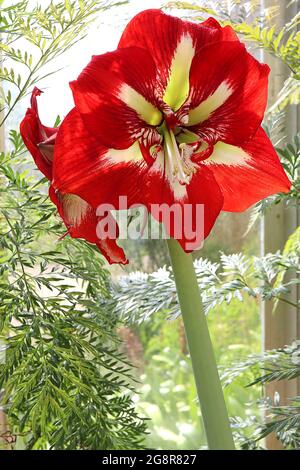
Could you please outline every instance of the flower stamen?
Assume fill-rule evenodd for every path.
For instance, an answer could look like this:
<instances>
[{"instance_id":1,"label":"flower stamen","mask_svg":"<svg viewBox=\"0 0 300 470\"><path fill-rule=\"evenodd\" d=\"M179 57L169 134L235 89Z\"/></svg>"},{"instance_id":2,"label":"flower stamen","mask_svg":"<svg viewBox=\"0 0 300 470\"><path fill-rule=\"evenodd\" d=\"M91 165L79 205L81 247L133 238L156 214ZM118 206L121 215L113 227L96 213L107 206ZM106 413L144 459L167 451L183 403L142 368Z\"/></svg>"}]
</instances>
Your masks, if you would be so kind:
<instances>
[{"instance_id":1,"label":"flower stamen","mask_svg":"<svg viewBox=\"0 0 300 470\"><path fill-rule=\"evenodd\" d=\"M191 157L193 153L192 147L185 144L178 144L175 137L173 131L169 129L166 125L163 132L164 140L164 149L166 161L168 165L170 175L173 181L177 179L180 184L184 185L189 184L190 180L192 176L196 171L196 165L191 161Z\"/></svg>"}]
</instances>

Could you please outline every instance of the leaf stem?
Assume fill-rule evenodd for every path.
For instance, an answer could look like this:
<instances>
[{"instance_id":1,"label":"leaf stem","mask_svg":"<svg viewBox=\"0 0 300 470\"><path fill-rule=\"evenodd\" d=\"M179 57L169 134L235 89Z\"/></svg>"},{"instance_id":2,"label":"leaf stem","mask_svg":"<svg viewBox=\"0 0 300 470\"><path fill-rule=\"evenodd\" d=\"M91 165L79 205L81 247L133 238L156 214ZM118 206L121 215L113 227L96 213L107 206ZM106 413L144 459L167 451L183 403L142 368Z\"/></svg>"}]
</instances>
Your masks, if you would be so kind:
<instances>
[{"instance_id":1,"label":"leaf stem","mask_svg":"<svg viewBox=\"0 0 300 470\"><path fill-rule=\"evenodd\" d=\"M297 304L282 297L277 297L278 299L279 300L283 302L296 308L296 309L300 309L300 305Z\"/></svg>"},{"instance_id":2,"label":"leaf stem","mask_svg":"<svg viewBox=\"0 0 300 470\"><path fill-rule=\"evenodd\" d=\"M5 212L2 212L11 230L14 237L14 243L17 255L18 260L21 268L22 274L22 276L25 286L29 301L31 305L34 314L36 317L36 312L34 303L32 299L32 293L27 280L27 276L21 256L13 225L11 224L9 219Z\"/></svg>"}]
</instances>

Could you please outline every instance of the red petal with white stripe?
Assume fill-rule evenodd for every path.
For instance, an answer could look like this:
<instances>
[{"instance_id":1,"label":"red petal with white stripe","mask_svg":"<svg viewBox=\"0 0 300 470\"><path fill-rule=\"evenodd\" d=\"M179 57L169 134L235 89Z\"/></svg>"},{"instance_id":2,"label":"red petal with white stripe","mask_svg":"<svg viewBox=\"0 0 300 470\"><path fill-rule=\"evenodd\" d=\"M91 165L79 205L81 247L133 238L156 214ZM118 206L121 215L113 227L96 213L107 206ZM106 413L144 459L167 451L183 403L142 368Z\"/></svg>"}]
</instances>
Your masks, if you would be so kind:
<instances>
[{"instance_id":1,"label":"red petal with white stripe","mask_svg":"<svg viewBox=\"0 0 300 470\"><path fill-rule=\"evenodd\" d=\"M141 177L148 167L140 151L138 143L125 150L117 150L105 148L94 136L89 133L79 112L74 108L65 119L60 127L56 142L54 159L53 178L53 186L62 194L69 193L76 194L96 208L101 203L113 204L117 209L119 201L119 195L127 196L129 205L135 203L139 193L143 191L142 181Z\"/></svg>"},{"instance_id":2,"label":"red petal with white stripe","mask_svg":"<svg viewBox=\"0 0 300 470\"><path fill-rule=\"evenodd\" d=\"M204 47L193 60L190 73L190 100L189 123L190 129L201 136L206 140L213 142L220 140L232 144L238 144L252 137L260 125L262 121L267 102L269 66L260 63L246 51L245 46L237 42L225 42Z\"/></svg>"},{"instance_id":3,"label":"red petal with white stripe","mask_svg":"<svg viewBox=\"0 0 300 470\"><path fill-rule=\"evenodd\" d=\"M109 238L100 239L97 234L97 227L101 218L96 215L96 211L77 195L69 194L61 195L50 186L49 195L52 201L57 207L58 211L66 226L71 237L75 238L84 239L90 243L95 244L106 258L110 264L116 263L123 264L127 264L128 262L124 253L123 249L118 246L115 239Z\"/></svg>"},{"instance_id":4,"label":"red petal with white stripe","mask_svg":"<svg viewBox=\"0 0 300 470\"><path fill-rule=\"evenodd\" d=\"M160 78L165 88L169 76L171 65L175 52L182 37L187 36L191 37L195 52L195 55L203 47L211 43L225 40L230 41L238 41L237 37L231 27L222 28L217 21L212 18L198 24L187 21L168 15L157 9L150 9L137 14L128 24L123 33L118 46L120 48L125 48L135 46L145 48L153 58L159 72Z\"/></svg>"},{"instance_id":5,"label":"red petal with white stripe","mask_svg":"<svg viewBox=\"0 0 300 470\"><path fill-rule=\"evenodd\" d=\"M156 106L156 93L159 87L155 65L148 52L138 47L134 47L107 53L99 56L94 56L88 65L79 76L77 80L70 83L73 92L75 104L90 132L94 134L104 145L110 148L121 149L127 148L134 143L141 134L144 128L154 125L159 125L162 119L162 115Z\"/></svg>"},{"instance_id":6,"label":"red petal with white stripe","mask_svg":"<svg viewBox=\"0 0 300 470\"><path fill-rule=\"evenodd\" d=\"M290 191L291 184L284 171L277 155L268 137L263 129L259 128L254 138L238 147L222 143L217 143L211 157L203 162L212 172L222 192L224 199L224 203L223 210L232 212L245 210L258 201L276 193L286 193Z\"/></svg>"},{"instance_id":7,"label":"red petal with white stripe","mask_svg":"<svg viewBox=\"0 0 300 470\"><path fill-rule=\"evenodd\" d=\"M177 238L184 250L190 252L200 247L203 241L209 234L223 206L223 196L212 172L206 166L200 165L197 171L193 176L189 184L184 186L180 185L178 181L174 182L170 181L165 172L157 172L152 167L146 180L145 178L144 203L152 214L154 218L163 223L168 234L173 238ZM174 210L174 216L172 216L170 225L167 224L168 220L168 213L173 204L177 206ZM161 211L155 204L161 204L165 207L166 219Z\"/></svg>"}]
</instances>

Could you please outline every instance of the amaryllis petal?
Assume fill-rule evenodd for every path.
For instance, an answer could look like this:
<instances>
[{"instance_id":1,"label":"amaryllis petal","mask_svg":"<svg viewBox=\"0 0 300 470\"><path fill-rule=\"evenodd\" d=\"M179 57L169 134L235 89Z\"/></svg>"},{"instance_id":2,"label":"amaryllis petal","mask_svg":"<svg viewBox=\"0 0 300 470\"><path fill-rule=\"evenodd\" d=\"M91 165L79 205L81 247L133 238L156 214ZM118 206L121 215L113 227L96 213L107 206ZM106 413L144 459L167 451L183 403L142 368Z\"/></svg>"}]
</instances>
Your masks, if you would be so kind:
<instances>
[{"instance_id":1,"label":"amaryllis petal","mask_svg":"<svg viewBox=\"0 0 300 470\"><path fill-rule=\"evenodd\" d=\"M64 222L68 230L68 233L74 238L84 239L92 244L96 244L99 249L106 258L110 264L114 263L127 264L128 262L123 250L117 244L115 239L109 238L100 238L97 233L97 228L100 218L96 215L96 211L85 201L78 196L73 194L68 194L62 195L54 190L52 186L50 186L49 195L52 201L57 207L58 211Z\"/></svg>"},{"instance_id":2,"label":"amaryllis petal","mask_svg":"<svg viewBox=\"0 0 300 470\"><path fill-rule=\"evenodd\" d=\"M82 116L88 129L106 146L110 148L123 149L133 144L142 134L144 129L150 126L159 125L162 120L162 115L155 105L157 100L155 92L157 88L156 71L155 65L148 52L138 47L124 49L123 52L119 50L98 56L94 56L91 61L76 80L70 83L73 93L76 107Z\"/></svg>"},{"instance_id":3,"label":"amaryllis petal","mask_svg":"<svg viewBox=\"0 0 300 470\"><path fill-rule=\"evenodd\" d=\"M202 49L193 61L190 74L190 94L189 98L190 106L188 125L192 131L213 141L221 140L233 144L238 144L254 135L262 120L267 102L267 85L269 70L268 66L260 63L246 51L245 46L237 42L224 42L220 44L213 44Z\"/></svg>"},{"instance_id":4,"label":"amaryllis petal","mask_svg":"<svg viewBox=\"0 0 300 470\"><path fill-rule=\"evenodd\" d=\"M37 97L43 92L35 87L31 96L31 108L28 108L25 116L20 125L20 132L23 140L26 146L32 155L38 168L50 181L52 177L52 166L54 143L57 132L58 129L45 126L42 124L39 118L37 104Z\"/></svg>"},{"instance_id":5,"label":"amaryllis petal","mask_svg":"<svg viewBox=\"0 0 300 470\"><path fill-rule=\"evenodd\" d=\"M219 188L211 172L203 166L199 166L199 170L193 177L189 185L181 185L177 179L173 180L168 166L165 162L163 153L160 152L152 166L148 167L141 155L138 143L125 150L115 150L105 148L98 144L96 139L90 136L79 113L74 108L62 123L57 137L54 164L54 177L53 184L60 192L73 193L82 198L96 209L102 203L113 204L115 208L119 209L119 196L126 196L128 206L135 204L144 204L156 218L162 220L154 205L167 204L170 208L175 202L180 205L182 212L176 220L172 220L169 229L170 235L176 235L176 225L181 224L184 228L184 204L191 204L191 221L195 224L196 212L196 204L204 204L204 218L203 227L204 237L208 235L218 214L222 208L223 198ZM193 242L183 235L180 241L185 247Z\"/></svg>"},{"instance_id":6,"label":"amaryllis petal","mask_svg":"<svg viewBox=\"0 0 300 470\"><path fill-rule=\"evenodd\" d=\"M72 237L85 239L89 242L97 245L99 249L104 255L110 263L127 263L125 255L123 251L117 244L115 239L101 238L101 234L97 233L97 228L100 217L96 216L96 211L84 200L77 195L73 194L63 194L56 190L50 185L49 192L49 196L56 206L68 230L68 232ZM33 89L31 100L31 108L28 109L24 118L20 126L20 131L25 144L29 151L32 155L40 171L51 181L53 176L54 156L54 150L56 146L56 141L59 130L58 128L51 128L43 125L39 118L37 102L37 98L42 92L36 88ZM69 143L72 149L72 137Z\"/></svg>"},{"instance_id":7,"label":"amaryllis petal","mask_svg":"<svg viewBox=\"0 0 300 470\"><path fill-rule=\"evenodd\" d=\"M127 196L129 204L135 203L139 193L142 189L140 175L148 169L137 142L127 149L121 150L109 149L101 144L97 138L89 133L79 112L74 108L64 120L60 127L56 142L53 175L53 185L61 194L69 193L76 194L88 202L95 208L102 203L114 204L117 209L119 195Z\"/></svg>"},{"instance_id":8,"label":"amaryllis petal","mask_svg":"<svg viewBox=\"0 0 300 470\"><path fill-rule=\"evenodd\" d=\"M115 201L115 207L119 208L115 190L109 193L109 188L119 188L123 181L127 181L127 187L123 186L124 192L118 190L117 195L123 194L127 196L128 205L144 205L154 218L165 225L166 233L172 237L177 238L185 251L190 252L200 247L203 241L209 234L223 206L223 196L212 172L201 164L188 185L181 185L176 179L172 180L162 160L159 164L159 158L152 167L134 171L131 166L120 166L109 172L106 179L101 180L101 185L106 183L106 192L110 201ZM83 190L87 199L91 190L85 187ZM137 184L141 185L133 192L132 187L137 188ZM92 201L95 201L95 196L92 192Z\"/></svg>"},{"instance_id":9,"label":"amaryllis petal","mask_svg":"<svg viewBox=\"0 0 300 470\"><path fill-rule=\"evenodd\" d=\"M223 196L212 172L209 172L204 166L200 165L198 170L191 179L190 183L187 186L187 194L188 196L187 203L192 204L194 212L196 204L203 204L204 214L203 224L204 222L203 233L205 239L208 236L220 212L223 208ZM184 244L181 243L184 249Z\"/></svg>"},{"instance_id":10,"label":"amaryllis petal","mask_svg":"<svg viewBox=\"0 0 300 470\"><path fill-rule=\"evenodd\" d=\"M198 169L192 177L188 185L182 185L176 180L172 180L171 175L168 175L168 169L156 164L150 170L144 182L143 202L148 208L154 218L163 223L168 234L173 238L177 238L185 251L190 252L200 247L203 241L209 234L223 206L223 196L212 172L206 167L202 165L198 165ZM170 212L171 218L167 217Z\"/></svg>"},{"instance_id":11,"label":"amaryllis petal","mask_svg":"<svg viewBox=\"0 0 300 470\"><path fill-rule=\"evenodd\" d=\"M57 132L57 128L46 126L41 123L40 118L39 120L41 137L43 141L49 139L53 138L53 135ZM42 91L36 87L35 86L32 92L30 101L31 105L31 110L35 112L38 118L39 118L38 108L37 101L37 97L41 95L44 92Z\"/></svg>"},{"instance_id":12,"label":"amaryllis petal","mask_svg":"<svg viewBox=\"0 0 300 470\"><path fill-rule=\"evenodd\" d=\"M217 21L211 18L200 24L183 21L178 18L168 15L159 10L145 10L135 16L129 23L125 29L119 43L119 48L125 48L135 46L142 47L149 51L155 62L158 73L158 77L163 87L164 92L162 97L164 101L175 111L183 104L187 97L189 92L189 74L190 68L193 58L201 48L209 44L220 41L237 41L237 37L230 27L222 28Z\"/></svg>"},{"instance_id":13,"label":"amaryllis petal","mask_svg":"<svg viewBox=\"0 0 300 470\"><path fill-rule=\"evenodd\" d=\"M224 197L224 203L223 210L228 211L243 211L258 201L278 192L289 192L291 185L281 165L278 157L268 137L263 129L259 128L254 138L238 147L219 142L215 146L212 155L202 163L212 171Z\"/></svg>"}]
</instances>

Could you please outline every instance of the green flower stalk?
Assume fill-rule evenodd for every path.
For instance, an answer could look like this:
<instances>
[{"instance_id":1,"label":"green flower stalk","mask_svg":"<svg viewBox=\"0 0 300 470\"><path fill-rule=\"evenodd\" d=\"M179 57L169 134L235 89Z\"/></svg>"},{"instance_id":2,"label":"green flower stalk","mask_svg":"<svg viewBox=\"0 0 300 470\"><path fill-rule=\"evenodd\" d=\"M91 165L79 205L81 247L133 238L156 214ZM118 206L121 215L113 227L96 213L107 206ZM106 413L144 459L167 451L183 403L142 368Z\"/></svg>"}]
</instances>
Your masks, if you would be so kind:
<instances>
[{"instance_id":1,"label":"green flower stalk","mask_svg":"<svg viewBox=\"0 0 300 470\"><path fill-rule=\"evenodd\" d=\"M208 446L209 450L234 450L235 448L223 393L207 323L203 308L199 289L193 263L192 255L184 252L177 240L169 239L168 246L183 320L193 368L194 375Z\"/></svg>"}]
</instances>

